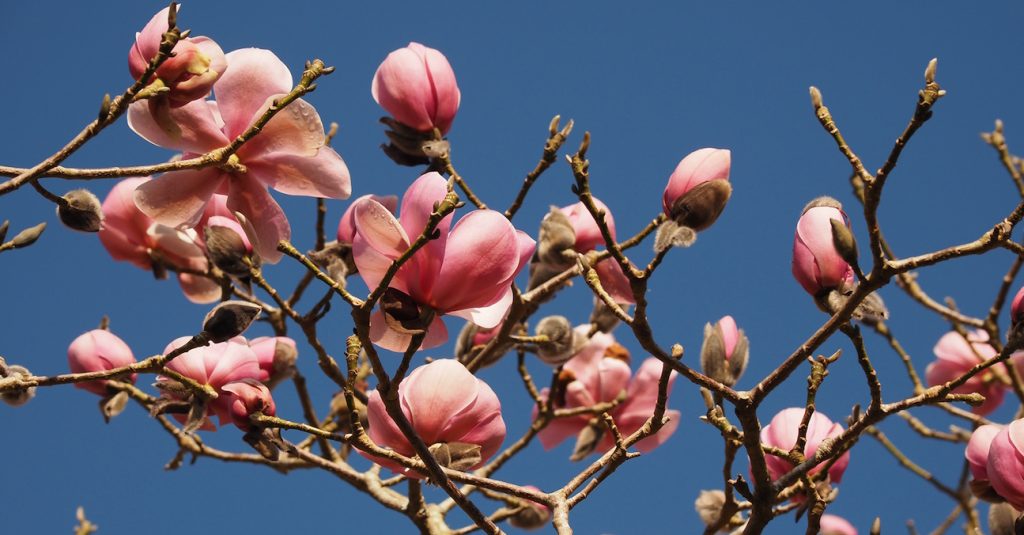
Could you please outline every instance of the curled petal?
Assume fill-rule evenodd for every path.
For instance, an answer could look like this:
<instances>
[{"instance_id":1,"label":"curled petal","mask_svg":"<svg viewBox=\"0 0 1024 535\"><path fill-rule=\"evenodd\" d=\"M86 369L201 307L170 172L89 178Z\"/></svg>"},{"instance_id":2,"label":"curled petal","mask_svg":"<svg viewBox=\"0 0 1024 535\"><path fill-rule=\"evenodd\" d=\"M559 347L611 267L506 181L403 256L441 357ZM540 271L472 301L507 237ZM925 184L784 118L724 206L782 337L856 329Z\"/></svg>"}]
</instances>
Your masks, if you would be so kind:
<instances>
[{"instance_id":1,"label":"curled petal","mask_svg":"<svg viewBox=\"0 0 1024 535\"><path fill-rule=\"evenodd\" d=\"M292 76L286 65L271 51L254 48L247 48L230 52L225 56L230 67L215 84L214 90L225 125L225 132L229 138L234 138L246 129L255 115L260 112L269 97L290 92L292 88Z\"/></svg>"},{"instance_id":2,"label":"curled petal","mask_svg":"<svg viewBox=\"0 0 1024 535\"><path fill-rule=\"evenodd\" d=\"M218 168L197 169L170 172L142 184L136 189L134 199L136 204L141 211L158 223L172 227L184 226L191 227L198 223L207 203L226 177Z\"/></svg>"},{"instance_id":3,"label":"curled petal","mask_svg":"<svg viewBox=\"0 0 1024 535\"><path fill-rule=\"evenodd\" d=\"M204 153L217 148L225 146L230 142L221 130L220 118L215 114L217 109L205 101L195 100L185 105L174 108L154 102L138 101L130 104L127 116L128 125L136 134L155 145L174 150L191 153Z\"/></svg>"},{"instance_id":4,"label":"curled petal","mask_svg":"<svg viewBox=\"0 0 1024 535\"><path fill-rule=\"evenodd\" d=\"M264 185L257 180L245 177L235 177L230 182L230 192L228 196L228 206L231 210L241 212L251 224L256 234L253 246L264 262L275 263L280 260L282 253L276 249L280 241L290 239L290 227L285 214L269 193Z\"/></svg>"},{"instance_id":5,"label":"curled petal","mask_svg":"<svg viewBox=\"0 0 1024 535\"><path fill-rule=\"evenodd\" d=\"M285 194L340 199L348 198L351 193L351 183L348 169L341 157L331 147L323 146L311 156L280 152L263 155L255 160L247 161L248 173L270 187Z\"/></svg>"}]
</instances>

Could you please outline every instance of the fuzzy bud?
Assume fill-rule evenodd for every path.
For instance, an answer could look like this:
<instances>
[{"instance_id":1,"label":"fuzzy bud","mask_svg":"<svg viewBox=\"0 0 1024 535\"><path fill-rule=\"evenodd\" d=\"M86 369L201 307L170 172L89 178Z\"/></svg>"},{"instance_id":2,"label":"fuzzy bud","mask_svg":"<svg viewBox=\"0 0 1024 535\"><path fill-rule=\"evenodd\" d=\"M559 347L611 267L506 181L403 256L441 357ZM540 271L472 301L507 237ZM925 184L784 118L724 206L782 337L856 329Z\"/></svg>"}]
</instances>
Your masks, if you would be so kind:
<instances>
[{"instance_id":1,"label":"fuzzy bud","mask_svg":"<svg viewBox=\"0 0 1024 535\"><path fill-rule=\"evenodd\" d=\"M0 392L0 398L6 403L11 406L17 407L25 404L33 398L36 394L36 387L31 387L21 390L8 391ZM28 369L19 365L7 365L8 376L20 379L24 379L32 376Z\"/></svg>"},{"instance_id":2,"label":"fuzzy bud","mask_svg":"<svg viewBox=\"0 0 1024 535\"><path fill-rule=\"evenodd\" d=\"M831 219L830 222L832 230L832 235L833 243L840 257L852 266L856 266L858 261L858 253L856 241L849 227L844 223L835 219Z\"/></svg>"},{"instance_id":3,"label":"fuzzy bud","mask_svg":"<svg viewBox=\"0 0 1024 535\"><path fill-rule=\"evenodd\" d=\"M211 342L216 343L224 342L243 333L259 316L263 308L254 304L242 301L225 301L214 307L206 316L203 323L203 330L208 336Z\"/></svg>"},{"instance_id":4,"label":"fuzzy bud","mask_svg":"<svg viewBox=\"0 0 1024 535\"><path fill-rule=\"evenodd\" d=\"M76 189L66 193L63 198L67 203L63 205L58 205L56 211L58 217L64 225L73 230L85 232L96 232L100 230L103 219L103 214L100 201L93 193L86 189Z\"/></svg>"},{"instance_id":5,"label":"fuzzy bud","mask_svg":"<svg viewBox=\"0 0 1024 535\"><path fill-rule=\"evenodd\" d=\"M701 490L694 504L695 509L702 522L707 526L713 525L719 521L725 501L725 495L723 491L717 490Z\"/></svg>"},{"instance_id":6,"label":"fuzzy bud","mask_svg":"<svg viewBox=\"0 0 1024 535\"><path fill-rule=\"evenodd\" d=\"M544 362L553 366L559 366L569 360L586 342L586 337L575 331L567 318L563 316L548 316L539 321L535 331L538 336L546 336L549 341L538 343L537 355Z\"/></svg>"},{"instance_id":7,"label":"fuzzy bud","mask_svg":"<svg viewBox=\"0 0 1024 535\"><path fill-rule=\"evenodd\" d=\"M678 165L670 177L663 195L663 210L667 216L681 226L700 231L710 227L722 213L732 193L732 187L728 181L731 167L731 151L724 149L704 148L687 155Z\"/></svg>"},{"instance_id":8,"label":"fuzzy bud","mask_svg":"<svg viewBox=\"0 0 1024 535\"><path fill-rule=\"evenodd\" d=\"M542 220L538 237L536 253L538 260L548 265L567 267L571 262L563 253L567 251L572 251L576 242L576 234L572 223L567 215L561 210L556 207L552 206L549 212Z\"/></svg>"},{"instance_id":9,"label":"fuzzy bud","mask_svg":"<svg viewBox=\"0 0 1024 535\"><path fill-rule=\"evenodd\" d=\"M528 500L523 500L525 507L513 516L509 518L509 524L520 529L529 530L539 529L547 524L551 520L552 512L550 508L543 504ZM523 488L539 491L538 487L527 486Z\"/></svg>"},{"instance_id":10,"label":"fuzzy bud","mask_svg":"<svg viewBox=\"0 0 1024 535\"><path fill-rule=\"evenodd\" d=\"M12 248L20 248L29 246L36 242L46 228L46 223L44 222L24 230L15 235L9 243Z\"/></svg>"},{"instance_id":11,"label":"fuzzy bud","mask_svg":"<svg viewBox=\"0 0 1024 535\"><path fill-rule=\"evenodd\" d=\"M992 504L989 509L988 520L988 524L991 535L1015 535L1020 532L1015 530L1015 525L1021 513L1008 503Z\"/></svg>"},{"instance_id":12,"label":"fuzzy bud","mask_svg":"<svg viewBox=\"0 0 1024 535\"><path fill-rule=\"evenodd\" d=\"M456 442L446 443L445 442L432 444L428 449L441 466L456 470L468 470L482 463L481 446L476 444L472 444Z\"/></svg>"},{"instance_id":13,"label":"fuzzy bud","mask_svg":"<svg viewBox=\"0 0 1024 535\"><path fill-rule=\"evenodd\" d=\"M745 370L749 355L749 342L743 330L737 328L736 324L731 316L725 316L714 325L706 324L704 331L704 340L701 352L701 363L704 374L728 386L733 386L742 375Z\"/></svg>"},{"instance_id":14,"label":"fuzzy bud","mask_svg":"<svg viewBox=\"0 0 1024 535\"><path fill-rule=\"evenodd\" d=\"M243 229L239 223L230 218L222 216L211 216L204 231L204 237L207 251L212 262L219 268L228 274L240 277L245 277L249 275L250 265L259 265L258 257L251 257L253 248Z\"/></svg>"}]
</instances>

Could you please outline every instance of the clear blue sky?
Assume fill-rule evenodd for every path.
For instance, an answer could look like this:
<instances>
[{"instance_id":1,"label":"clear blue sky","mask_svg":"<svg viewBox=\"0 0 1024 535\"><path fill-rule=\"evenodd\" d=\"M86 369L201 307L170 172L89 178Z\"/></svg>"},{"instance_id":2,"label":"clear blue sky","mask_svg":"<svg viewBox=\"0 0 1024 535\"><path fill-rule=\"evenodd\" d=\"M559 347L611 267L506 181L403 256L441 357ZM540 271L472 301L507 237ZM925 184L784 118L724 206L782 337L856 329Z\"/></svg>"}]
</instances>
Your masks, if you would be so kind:
<instances>
[{"instance_id":1,"label":"clear blue sky","mask_svg":"<svg viewBox=\"0 0 1024 535\"><path fill-rule=\"evenodd\" d=\"M751 364L739 387L748 387L776 366L825 319L791 277L789 263L794 226L802 205L815 196L829 194L848 204L858 237L866 237L847 183L849 167L812 115L806 87L818 85L847 138L872 169L877 168L912 112L927 60L939 57L939 82L950 92L908 149L887 187L880 218L898 254L910 255L975 238L1016 205L1016 192L991 149L977 137L998 117L1006 121L1010 146L1024 153L1024 112L1020 105L1021 6L1007 2L982 6L951 2L849 3L651 5L604 2L494 5L396 2L358 6L254 1L185 4L179 24L216 39L225 51L252 46L272 49L298 74L305 60L318 57L337 68L309 98L324 119L342 125L334 144L352 170L354 195L402 193L417 171L392 165L377 148L384 138L369 88L374 69L389 51L415 40L444 51L454 67L464 99L450 136L457 168L489 204L505 207L540 154L548 121L556 113L577 122L573 145L585 129L592 133L591 166L594 192L613 210L621 236L632 234L657 213L666 178L682 156L705 145L732 149L734 196L720 221L691 248L672 253L651 286L656 339L686 346L686 362L696 366L704 323L731 313L751 339ZM324 473L308 471L282 476L270 470L204 460L171 473L161 469L176 451L169 437L136 406L104 426L94 396L71 388L47 389L20 411L0 406L0 493L8 533L61 533L71 528L75 506L82 505L104 533L286 533L409 532L412 525ZM196 329L206 308L188 305L173 282L155 282L147 273L109 259L96 238L61 228L49 204L29 190L0 198L0 213L16 230L45 220L51 225L37 246L0 255L0 354L41 374L65 372L67 344L109 313L113 329L143 358ZM51 153L94 117L103 93L119 93L130 81L125 60L135 32L163 5L159 2L39 2L7 4L0 20L0 123L4 130L0 163L29 166ZM717 431L698 420L704 409L696 389L680 380L670 404L684 415L675 437L661 449L630 462L571 515L578 533L690 533L698 530L692 504L700 488L720 488L721 445ZM865 532L876 514L894 534L912 517L924 532L935 527L953 505L930 486L906 473L867 437L854 449L838 501L830 508ZM966 259L922 273L921 281L934 296L953 295L962 309L977 316L985 312L1012 257L1000 251L982 259ZM922 372L946 326L892 288L885 290L892 326ZM114 126L67 162L75 167L157 163L170 155L135 136L123 123ZM568 462L570 444L546 453L536 443L499 474L512 481L552 489L581 468ZM837 421L868 396L851 351L835 365L818 399L820 409ZM917 460L952 485L959 473L962 448L921 440L896 419L881 427ZM569 168L560 161L541 181L515 223L532 234L548 205L573 203ZM501 396L512 438L528 428L528 401L509 361L482 374ZM873 335L868 341L889 401L910 392L895 355ZM280 196L301 249L312 245L312 200ZM805 369L767 401L761 421L802 399ZM550 307L577 322L587 321L590 297L577 285ZM332 389L307 349L299 357L323 413ZM321 326L336 355L351 324L339 305ZM286 261L268 272L272 282L287 289L301 272ZM220 447L246 449L236 431L227 428L207 440ZM283 416L301 418L287 386L277 398ZM934 409L915 413L939 429L953 422ZM785 517L772 525L769 533L797 532ZM328 218L334 225L347 203L334 202ZM619 338L642 360L639 348L623 330ZM1008 403L993 417L1007 422L1014 408ZM838 338L825 344L824 352L849 346ZM113 182L89 184L102 198ZM63 192L74 184L49 180L50 187ZM451 344L425 353L448 357Z\"/></svg>"}]
</instances>

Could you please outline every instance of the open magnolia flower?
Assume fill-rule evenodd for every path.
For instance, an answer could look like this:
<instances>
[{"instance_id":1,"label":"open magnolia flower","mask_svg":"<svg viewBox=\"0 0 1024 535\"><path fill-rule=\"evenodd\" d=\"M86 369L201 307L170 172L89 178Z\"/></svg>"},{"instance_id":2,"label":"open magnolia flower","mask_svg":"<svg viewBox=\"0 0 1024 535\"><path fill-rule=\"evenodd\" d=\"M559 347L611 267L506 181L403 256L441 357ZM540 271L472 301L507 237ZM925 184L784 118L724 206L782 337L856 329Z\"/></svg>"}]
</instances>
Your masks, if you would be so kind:
<instances>
[{"instance_id":1,"label":"open magnolia flower","mask_svg":"<svg viewBox=\"0 0 1024 535\"><path fill-rule=\"evenodd\" d=\"M490 210L476 210L466 215L453 228L451 215L444 217L436 228L438 237L430 241L406 262L391 281L387 292L381 300L381 309L371 317L370 336L375 344L393 351L404 351L414 335L426 332L421 348L435 347L447 340L448 334L440 315L450 314L467 319L483 328L492 328L502 321L512 302L512 282L534 250L534 239L515 229L502 213ZM371 198L365 198L354 205L355 235L353 239L353 257L359 273L369 288L377 288L393 261L399 258L423 231L435 204L447 195L446 181L439 174L432 172L421 176L408 188L402 200L400 217L396 218L388 208Z\"/></svg>"},{"instance_id":2,"label":"open magnolia flower","mask_svg":"<svg viewBox=\"0 0 1024 535\"><path fill-rule=\"evenodd\" d=\"M983 330L979 329L968 334L967 340L957 332L946 333L935 345L934 350L937 359L926 367L926 380L929 386L937 386L958 378L980 363L997 355L996 351L988 342L988 334ZM954 393L966 394L977 393L985 397L985 402L970 409L976 414L987 415L999 407L1003 401L1007 386L997 374L1004 368L999 364L973 376L963 384L953 389ZM1014 363L1021 361L1020 354L1014 354L1011 358Z\"/></svg>"},{"instance_id":3,"label":"open magnolia flower","mask_svg":"<svg viewBox=\"0 0 1024 535\"><path fill-rule=\"evenodd\" d=\"M261 132L240 148L231 160L231 166L169 172L140 186L135 195L135 202L142 211L159 223L176 228L196 226L214 193L227 194L227 207L232 213L240 211L252 226L256 251L265 262L276 262L282 255L276 248L279 241L290 239L290 228L284 212L267 191L268 186L285 194L341 199L348 198L351 190L349 172L341 157L325 143L323 124L313 106L301 99L296 99L266 124ZM186 158L225 146L242 133L277 100L292 89L292 77L287 67L270 51L252 48L233 51L227 55L231 67L214 85L215 102L199 100L155 115L145 102L132 103L127 120L134 131L153 144L183 152Z\"/></svg>"},{"instance_id":4,"label":"open magnolia flower","mask_svg":"<svg viewBox=\"0 0 1024 535\"><path fill-rule=\"evenodd\" d=\"M125 179L115 185L102 204L104 217L98 236L103 245L115 260L126 261L142 269L151 270L160 278L164 277L165 264L194 271L205 272L208 268L208 261L203 249L203 244L196 231L189 229L178 230L157 223L137 208L133 200L134 190L149 181L149 177ZM201 276L179 272L177 277L186 297L194 303L212 303L221 297L221 288L216 282Z\"/></svg>"}]
</instances>

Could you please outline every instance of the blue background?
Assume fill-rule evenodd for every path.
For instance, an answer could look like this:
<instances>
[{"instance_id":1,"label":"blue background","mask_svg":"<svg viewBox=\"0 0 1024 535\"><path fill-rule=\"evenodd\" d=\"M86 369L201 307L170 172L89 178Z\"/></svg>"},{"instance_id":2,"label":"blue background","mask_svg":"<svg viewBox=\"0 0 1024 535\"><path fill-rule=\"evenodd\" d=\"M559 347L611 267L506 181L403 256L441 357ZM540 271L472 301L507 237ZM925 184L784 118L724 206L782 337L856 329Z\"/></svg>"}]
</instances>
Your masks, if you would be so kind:
<instances>
[{"instance_id":1,"label":"blue background","mask_svg":"<svg viewBox=\"0 0 1024 535\"><path fill-rule=\"evenodd\" d=\"M552 115L575 119L577 129L566 150L590 130L593 189L615 214L620 236L629 236L657 214L666 178L682 156L705 145L732 149L734 195L723 217L691 249L672 252L651 286L653 325L661 345L684 344L687 364L696 365L704 323L731 313L752 341L750 367L738 387L749 387L775 367L825 319L792 278L789 266L794 225L804 203L826 193L846 203L862 243L867 238L847 181L850 168L812 114L806 87L817 84L849 142L872 170L880 165L911 114L927 60L939 56L938 80L950 92L909 146L887 187L879 219L898 254L907 256L974 239L1013 208L1018 194L992 151L977 135L1004 118L1011 147L1024 152L1024 114L1020 108L1021 5L1014 3L895 2L680 5L522 2L514 6L410 2L324 5L253 1L187 3L179 25L216 39L225 51L252 46L273 49L298 75L304 61L318 56L337 68L309 98L324 119L342 125L334 144L351 168L354 194L400 194L418 173L392 164L377 148L384 138L369 88L375 68L388 52L413 40L444 51L454 67L464 99L450 136L456 166L489 205L506 207L539 156ZM67 387L45 389L24 409L0 408L0 495L5 533L60 533L69 530L78 504L105 533L194 533L412 532L412 524L324 473L305 470L289 474L206 459L168 474L161 467L176 452L172 440L136 406L105 426L89 393ZM158 352L173 338L195 332L207 308L187 303L174 282L154 282L149 274L109 258L95 237L61 228L51 206L29 189L0 198L0 219L11 219L14 232L43 220L51 226L36 246L0 255L0 355L44 375L64 372L66 345L105 315L140 358ZM1 163L28 167L56 150L94 116L104 93L118 94L130 83L125 59L135 33L162 5L158 2L39 2L9 3L0 18ZM705 410L695 387L679 380L670 405L683 413L680 429L666 446L630 462L570 515L578 533L691 533L700 530L692 505L699 489L720 488L722 447L717 431L697 419ZM947 498L900 468L870 437L855 448L838 500L829 510L850 519L864 534L876 514L891 533L913 517L924 532L937 526L953 506ZM969 315L984 315L1012 256L998 250L983 258L962 259L924 272L920 282L937 299L950 294ZM935 342L949 327L893 288L882 290L892 312L891 326L923 373ZM157 163L171 155L136 137L122 121L66 162L81 167ZM546 453L536 443L498 474L513 482L555 489L583 466L567 462L571 444ZM881 427L921 464L954 486L963 459L961 446L922 440L896 418ZM868 397L862 376L850 351L835 365L819 397L819 410L839 421ZM573 203L569 168L561 161L542 178L515 223L533 234L548 205ZM501 395L512 441L528 428L528 400L508 359L481 374ZM909 383L883 340L867 337L889 401L908 395ZM289 214L300 250L312 246L313 200L276 195ZM762 407L761 420L802 401L805 366ZM580 285L562 294L549 309L586 322L590 298ZM299 358L323 415L332 389L306 348ZM324 340L337 356L351 323L339 305L321 325ZM268 271L274 285L288 290L302 272L286 261ZM219 447L247 451L237 431L226 428L206 439ZM290 387L277 395L281 415L302 419ZM914 413L940 429L953 422L944 413L923 407ZM803 533L787 516L772 523L769 533ZM1009 397L994 419L1008 422L1016 406ZM331 230L348 202L331 202ZM81 185L51 179L45 183L60 192ZM838 337L821 347L824 354L849 345ZM620 339L642 360L638 345L620 328ZM114 182L88 183L102 199ZM451 344L424 354L449 356ZM651 250L643 246L633 255L646 260ZM746 474L745 458L733 470Z\"/></svg>"}]
</instances>

